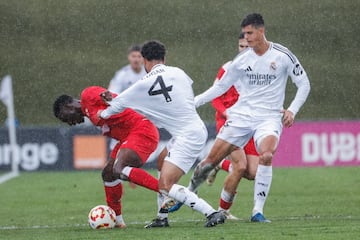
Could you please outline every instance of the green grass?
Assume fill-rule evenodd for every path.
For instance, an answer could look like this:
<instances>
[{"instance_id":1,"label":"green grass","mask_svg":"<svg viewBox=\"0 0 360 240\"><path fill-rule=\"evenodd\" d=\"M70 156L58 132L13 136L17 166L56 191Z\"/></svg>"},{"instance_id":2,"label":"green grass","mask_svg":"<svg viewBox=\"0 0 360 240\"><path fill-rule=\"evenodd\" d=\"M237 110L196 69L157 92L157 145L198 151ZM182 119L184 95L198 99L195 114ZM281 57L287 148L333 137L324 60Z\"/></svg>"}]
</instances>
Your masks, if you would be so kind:
<instances>
[{"instance_id":1,"label":"green grass","mask_svg":"<svg viewBox=\"0 0 360 240\"><path fill-rule=\"evenodd\" d=\"M360 235L360 192L358 177L360 173L360 167L332 168L301 168L295 169L275 168L272 187L265 209L265 215L273 222L269 224L256 224L248 222L252 207L253 183L245 180L239 186L237 198L231 212L242 219L238 221L229 221L214 228L203 228L204 217L199 213L185 207L170 216L170 228L164 229L143 229L144 224L155 217L156 211L156 195L152 192L139 187L132 189L125 182L125 194L123 200L123 212L128 228L124 230L119 229L109 230L92 230L87 224L87 215L89 210L96 205L105 203L101 179L99 171L67 172L46 172L24 173L19 177L0 185L0 239L182 239L339 239L357 239ZM214 186L210 187L203 185L200 190L200 195L215 207L218 207L218 199L225 173L220 173ZM189 174L182 179L181 184L188 184Z\"/></svg>"}]
</instances>

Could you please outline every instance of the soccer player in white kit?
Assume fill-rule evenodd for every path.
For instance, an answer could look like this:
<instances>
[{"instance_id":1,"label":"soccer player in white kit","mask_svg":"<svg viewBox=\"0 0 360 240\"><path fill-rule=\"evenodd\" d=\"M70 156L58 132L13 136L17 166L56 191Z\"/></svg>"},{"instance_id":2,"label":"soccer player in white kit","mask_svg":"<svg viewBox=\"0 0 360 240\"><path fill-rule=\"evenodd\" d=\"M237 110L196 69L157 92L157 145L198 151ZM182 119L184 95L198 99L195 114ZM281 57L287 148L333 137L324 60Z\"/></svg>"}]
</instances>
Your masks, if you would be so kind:
<instances>
[{"instance_id":1,"label":"soccer player in white kit","mask_svg":"<svg viewBox=\"0 0 360 240\"><path fill-rule=\"evenodd\" d=\"M139 80L143 77L146 73L143 63L143 59L141 53L141 45L132 45L128 50L128 54L127 56L129 64L126 65L116 72L114 76L110 81L108 89L111 92L118 94L122 92Z\"/></svg>"},{"instance_id":2,"label":"soccer player in white kit","mask_svg":"<svg viewBox=\"0 0 360 240\"><path fill-rule=\"evenodd\" d=\"M234 84L241 96L233 106L226 110L227 120L223 127L220 131L208 156L197 165L188 189L195 192L199 186L206 178L212 169L237 146L242 148L253 136L259 157L259 163L255 178L254 191L254 206L251 218L251 222L270 222L263 216L263 208L270 189L272 178L272 158L277 148L283 125L290 128L293 123L295 116L306 100L310 90L310 84L306 73L297 58L286 48L279 44L267 41L265 37L265 29L263 17L259 14L255 13L249 15L242 20L241 27L250 48L237 55L230 65L220 81L216 81L214 85L206 91L195 98L195 103L197 107L224 93L229 88ZM286 84L289 75L297 88L296 95L287 110L283 108Z\"/></svg>"},{"instance_id":3,"label":"soccer player in white kit","mask_svg":"<svg viewBox=\"0 0 360 240\"><path fill-rule=\"evenodd\" d=\"M105 119L114 114L121 112L128 107L133 109L141 113L154 123L157 127L166 129L172 136L163 152L159 155L165 158L164 159L160 173L159 184L159 190L163 195L158 197L166 196L184 204L202 213L208 218L205 227L210 227L224 223L226 218L223 212L218 212L205 201L189 190L185 187L177 184L180 177L188 172L197 159L207 140L208 135L206 127L196 111L192 86L193 81L184 71L179 68L164 65L165 61L165 47L160 41L148 41L143 46L141 52L144 58L144 62L145 68L148 73L139 81L109 102L110 106L99 114L100 117ZM169 226L167 218L168 216L167 210L163 212L164 204L159 209L158 217L149 224L145 226L146 228L159 227L165 227ZM158 205L163 201L158 199Z\"/></svg>"}]
</instances>

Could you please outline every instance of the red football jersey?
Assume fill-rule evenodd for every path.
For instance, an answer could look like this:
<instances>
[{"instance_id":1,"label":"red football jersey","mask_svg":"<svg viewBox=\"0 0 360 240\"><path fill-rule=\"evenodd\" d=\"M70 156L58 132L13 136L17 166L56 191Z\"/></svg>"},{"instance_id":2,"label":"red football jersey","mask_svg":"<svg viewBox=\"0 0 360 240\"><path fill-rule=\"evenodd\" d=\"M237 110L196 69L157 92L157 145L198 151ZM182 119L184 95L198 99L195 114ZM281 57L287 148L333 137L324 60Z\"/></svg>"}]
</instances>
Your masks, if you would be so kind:
<instances>
[{"instance_id":1,"label":"red football jersey","mask_svg":"<svg viewBox=\"0 0 360 240\"><path fill-rule=\"evenodd\" d=\"M225 122L226 120L225 116L223 116L223 114L226 110L226 109L230 107L237 101L239 97L239 94L233 85L229 90L222 95L216 98L212 101L212 105L216 111L215 115L217 132L219 130ZM219 70L216 79L217 82L222 77L225 72L224 65Z\"/></svg>"},{"instance_id":2,"label":"red football jersey","mask_svg":"<svg viewBox=\"0 0 360 240\"><path fill-rule=\"evenodd\" d=\"M96 86L92 86L83 90L80 101L83 113L89 118L94 125L102 127L102 133L119 141L118 145L114 149L112 153L112 157L115 157L118 149L125 147L124 144L128 147L136 151L144 161L149 157L147 156L156 149L159 139L159 135L156 126L142 115L133 110L128 108L118 114L112 116L108 119L104 120L104 119L99 120L96 113L100 110L106 109L108 105L104 102L100 96L100 94L108 89ZM113 97L117 96L113 93Z\"/></svg>"}]
</instances>

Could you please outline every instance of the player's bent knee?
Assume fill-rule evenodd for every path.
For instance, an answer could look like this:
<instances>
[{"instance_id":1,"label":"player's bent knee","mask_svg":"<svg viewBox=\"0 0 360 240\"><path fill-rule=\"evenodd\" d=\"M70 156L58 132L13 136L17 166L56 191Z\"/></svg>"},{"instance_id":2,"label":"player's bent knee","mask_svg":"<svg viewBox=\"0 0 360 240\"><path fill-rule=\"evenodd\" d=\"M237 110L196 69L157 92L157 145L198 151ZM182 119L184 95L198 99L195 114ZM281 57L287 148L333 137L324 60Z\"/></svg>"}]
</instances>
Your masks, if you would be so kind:
<instances>
[{"instance_id":1,"label":"player's bent knee","mask_svg":"<svg viewBox=\"0 0 360 240\"><path fill-rule=\"evenodd\" d=\"M245 172L244 176L242 176L248 180L254 180L256 175L256 173L253 173Z\"/></svg>"},{"instance_id":2,"label":"player's bent knee","mask_svg":"<svg viewBox=\"0 0 360 240\"><path fill-rule=\"evenodd\" d=\"M105 167L102 171L102 178L104 182L109 182L113 181L113 175L111 167L110 169Z\"/></svg>"},{"instance_id":3,"label":"player's bent knee","mask_svg":"<svg viewBox=\"0 0 360 240\"><path fill-rule=\"evenodd\" d=\"M260 162L265 165L270 165L272 162L273 154L270 152L268 151L263 153L259 156L260 158Z\"/></svg>"}]
</instances>

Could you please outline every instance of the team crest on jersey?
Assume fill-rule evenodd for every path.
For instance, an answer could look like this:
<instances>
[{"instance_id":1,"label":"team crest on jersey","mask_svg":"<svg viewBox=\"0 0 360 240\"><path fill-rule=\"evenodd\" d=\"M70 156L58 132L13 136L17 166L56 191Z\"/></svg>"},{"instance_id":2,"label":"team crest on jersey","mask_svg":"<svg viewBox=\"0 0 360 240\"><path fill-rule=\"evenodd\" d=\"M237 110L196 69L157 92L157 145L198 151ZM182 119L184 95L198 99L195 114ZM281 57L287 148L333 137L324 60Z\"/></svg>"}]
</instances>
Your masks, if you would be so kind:
<instances>
[{"instance_id":1,"label":"team crest on jersey","mask_svg":"<svg viewBox=\"0 0 360 240\"><path fill-rule=\"evenodd\" d=\"M277 68L277 67L275 62L271 62L270 67L271 69L275 71Z\"/></svg>"},{"instance_id":2,"label":"team crest on jersey","mask_svg":"<svg viewBox=\"0 0 360 240\"><path fill-rule=\"evenodd\" d=\"M298 76L303 74L303 69L299 63L297 63L294 67L293 71L294 75Z\"/></svg>"}]
</instances>

